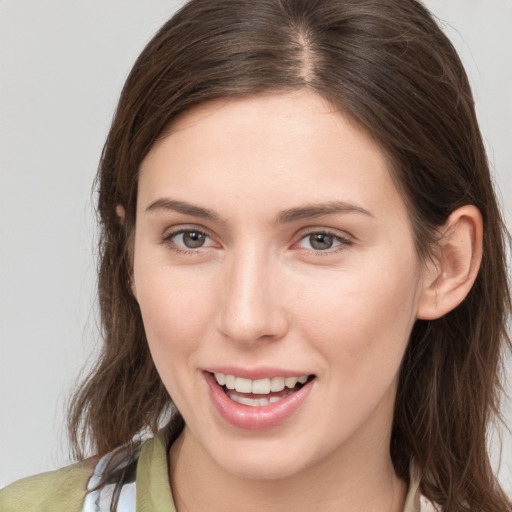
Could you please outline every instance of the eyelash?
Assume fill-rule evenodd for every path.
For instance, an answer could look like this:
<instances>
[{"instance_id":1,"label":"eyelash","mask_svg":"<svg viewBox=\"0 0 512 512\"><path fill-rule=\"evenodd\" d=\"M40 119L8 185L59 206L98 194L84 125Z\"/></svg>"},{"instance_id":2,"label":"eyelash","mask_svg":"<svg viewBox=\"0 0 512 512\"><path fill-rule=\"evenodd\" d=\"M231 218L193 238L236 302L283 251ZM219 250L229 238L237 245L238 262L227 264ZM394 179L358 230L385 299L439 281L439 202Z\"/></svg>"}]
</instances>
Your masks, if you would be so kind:
<instances>
[{"instance_id":1,"label":"eyelash","mask_svg":"<svg viewBox=\"0 0 512 512\"><path fill-rule=\"evenodd\" d=\"M353 245L353 240L343 237L328 230L314 230L306 233L302 234L298 241L294 245L314 235L324 235L332 237L335 241L340 243L336 246L325 250L319 250L304 248L302 249L316 256L323 257L335 254ZM175 231L170 232L164 235L162 239L162 243L169 245L174 252L187 255L196 255L199 253L198 249L205 248L201 246L196 249L186 249L175 244L174 240L178 235L188 233L196 233L206 237L211 238L206 232L199 229L192 229L194 228L184 229L182 228Z\"/></svg>"},{"instance_id":2,"label":"eyelash","mask_svg":"<svg viewBox=\"0 0 512 512\"><path fill-rule=\"evenodd\" d=\"M319 250L304 248L308 253L312 254L316 257L326 257L331 256L340 252L353 245L354 241L348 238L349 237L344 237L329 230L314 230L303 234L297 243L299 243L304 240L314 235L324 235L332 237L334 242L339 242L339 244L333 247L323 250Z\"/></svg>"},{"instance_id":3,"label":"eyelash","mask_svg":"<svg viewBox=\"0 0 512 512\"><path fill-rule=\"evenodd\" d=\"M208 238L211 238L207 233L199 229L190 228L186 229L182 228L175 231L170 232L164 235L162 239L162 243L169 245L171 249L177 253L181 254L192 255L197 255L199 251L195 249L184 248L176 245L173 239L181 234L190 233L196 233L204 236ZM203 248L202 246L197 249Z\"/></svg>"}]
</instances>

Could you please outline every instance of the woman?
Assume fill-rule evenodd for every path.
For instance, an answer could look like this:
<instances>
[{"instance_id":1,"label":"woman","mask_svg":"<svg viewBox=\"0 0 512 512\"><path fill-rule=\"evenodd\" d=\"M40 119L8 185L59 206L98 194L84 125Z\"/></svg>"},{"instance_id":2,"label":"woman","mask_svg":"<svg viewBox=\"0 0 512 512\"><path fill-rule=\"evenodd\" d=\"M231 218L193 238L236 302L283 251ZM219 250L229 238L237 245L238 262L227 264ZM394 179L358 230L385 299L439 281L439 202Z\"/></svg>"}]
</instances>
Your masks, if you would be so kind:
<instances>
[{"instance_id":1,"label":"woman","mask_svg":"<svg viewBox=\"0 0 512 512\"><path fill-rule=\"evenodd\" d=\"M421 4L412 0L261 0L192 0L165 25L143 51L126 82L104 150L98 175L101 228L100 301L105 340L103 354L73 403L70 426L77 453L89 437L97 455L68 468L13 484L0 495L1 510L135 510L218 510L511 510L492 474L486 450L486 429L497 405L499 359L507 339L504 327L509 308L504 252L505 231L496 203L467 78L454 49ZM148 428L155 436L142 444L137 440Z\"/></svg>"}]
</instances>

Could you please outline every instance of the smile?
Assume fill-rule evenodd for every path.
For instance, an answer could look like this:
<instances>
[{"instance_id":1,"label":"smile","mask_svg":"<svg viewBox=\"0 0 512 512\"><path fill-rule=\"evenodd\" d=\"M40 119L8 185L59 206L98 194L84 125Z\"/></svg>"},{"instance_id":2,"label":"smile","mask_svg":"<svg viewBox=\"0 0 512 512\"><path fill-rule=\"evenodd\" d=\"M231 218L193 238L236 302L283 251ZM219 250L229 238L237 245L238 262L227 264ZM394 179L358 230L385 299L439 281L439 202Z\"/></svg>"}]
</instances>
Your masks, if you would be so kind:
<instances>
[{"instance_id":1,"label":"smile","mask_svg":"<svg viewBox=\"0 0 512 512\"><path fill-rule=\"evenodd\" d=\"M266 378L252 379L231 374L216 372L209 372L204 374L210 389L210 395L217 411L230 424L238 428L253 430L263 430L277 426L291 416L302 404L311 390L315 375L275 376Z\"/></svg>"},{"instance_id":2,"label":"smile","mask_svg":"<svg viewBox=\"0 0 512 512\"><path fill-rule=\"evenodd\" d=\"M213 375L218 384L223 387L228 397L235 402L253 407L264 406L277 402L290 395L308 381L309 376L305 375L297 377L276 377L259 379L253 380L232 375L226 375L218 372ZM257 398L250 395L258 395Z\"/></svg>"},{"instance_id":3,"label":"smile","mask_svg":"<svg viewBox=\"0 0 512 512\"><path fill-rule=\"evenodd\" d=\"M307 375L298 377L276 377L253 380L240 377L236 377L232 375L225 375L221 373L215 373L214 375L219 385L224 386L230 390L235 390L241 393L266 394L273 392L277 392L281 391L286 387L292 389L298 384L296 383L305 384L309 377Z\"/></svg>"}]
</instances>

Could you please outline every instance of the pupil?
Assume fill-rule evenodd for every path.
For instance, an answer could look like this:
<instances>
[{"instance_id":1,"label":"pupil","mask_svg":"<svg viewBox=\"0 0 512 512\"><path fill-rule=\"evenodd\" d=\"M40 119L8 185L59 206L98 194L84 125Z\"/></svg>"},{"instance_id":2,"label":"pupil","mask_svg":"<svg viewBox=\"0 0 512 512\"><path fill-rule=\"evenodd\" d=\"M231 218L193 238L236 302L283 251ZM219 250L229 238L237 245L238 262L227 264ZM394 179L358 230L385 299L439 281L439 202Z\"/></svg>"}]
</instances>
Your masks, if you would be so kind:
<instances>
[{"instance_id":1,"label":"pupil","mask_svg":"<svg viewBox=\"0 0 512 512\"><path fill-rule=\"evenodd\" d=\"M310 236L310 241L311 245L314 249L321 250L325 250L331 248L333 243L333 237L330 235L319 233Z\"/></svg>"},{"instance_id":2,"label":"pupil","mask_svg":"<svg viewBox=\"0 0 512 512\"><path fill-rule=\"evenodd\" d=\"M194 248L201 247L204 243L205 235L199 232L190 231L183 234L183 241L185 245L189 248Z\"/></svg>"}]
</instances>

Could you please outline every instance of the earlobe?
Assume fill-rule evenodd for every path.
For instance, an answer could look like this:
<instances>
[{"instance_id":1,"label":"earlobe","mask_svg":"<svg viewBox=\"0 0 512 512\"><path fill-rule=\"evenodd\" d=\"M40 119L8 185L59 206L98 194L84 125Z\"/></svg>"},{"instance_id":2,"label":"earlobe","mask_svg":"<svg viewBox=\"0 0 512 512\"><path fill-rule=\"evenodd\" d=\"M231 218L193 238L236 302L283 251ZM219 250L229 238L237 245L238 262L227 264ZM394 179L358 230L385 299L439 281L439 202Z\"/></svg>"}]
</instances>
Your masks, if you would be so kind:
<instances>
[{"instance_id":1,"label":"earlobe","mask_svg":"<svg viewBox=\"0 0 512 512\"><path fill-rule=\"evenodd\" d=\"M467 295L472 287L478 273L482 257L483 221L479 210L474 205L466 205L454 211L440 230L442 236L438 243L435 256L432 262L428 264L425 272L422 292L418 306L417 318L427 320L433 320L441 317L459 305Z\"/></svg>"},{"instance_id":2,"label":"earlobe","mask_svg":"<svg viewBox=\"0 0 512 512\"><path fill-rule=\"evenodd\" d=\"M125 211L124 207L120 204L118 204L115 209L117 215L119 219L119 221L121 225L124 224L125 215Z\"/></svg>"}]
</instances>

